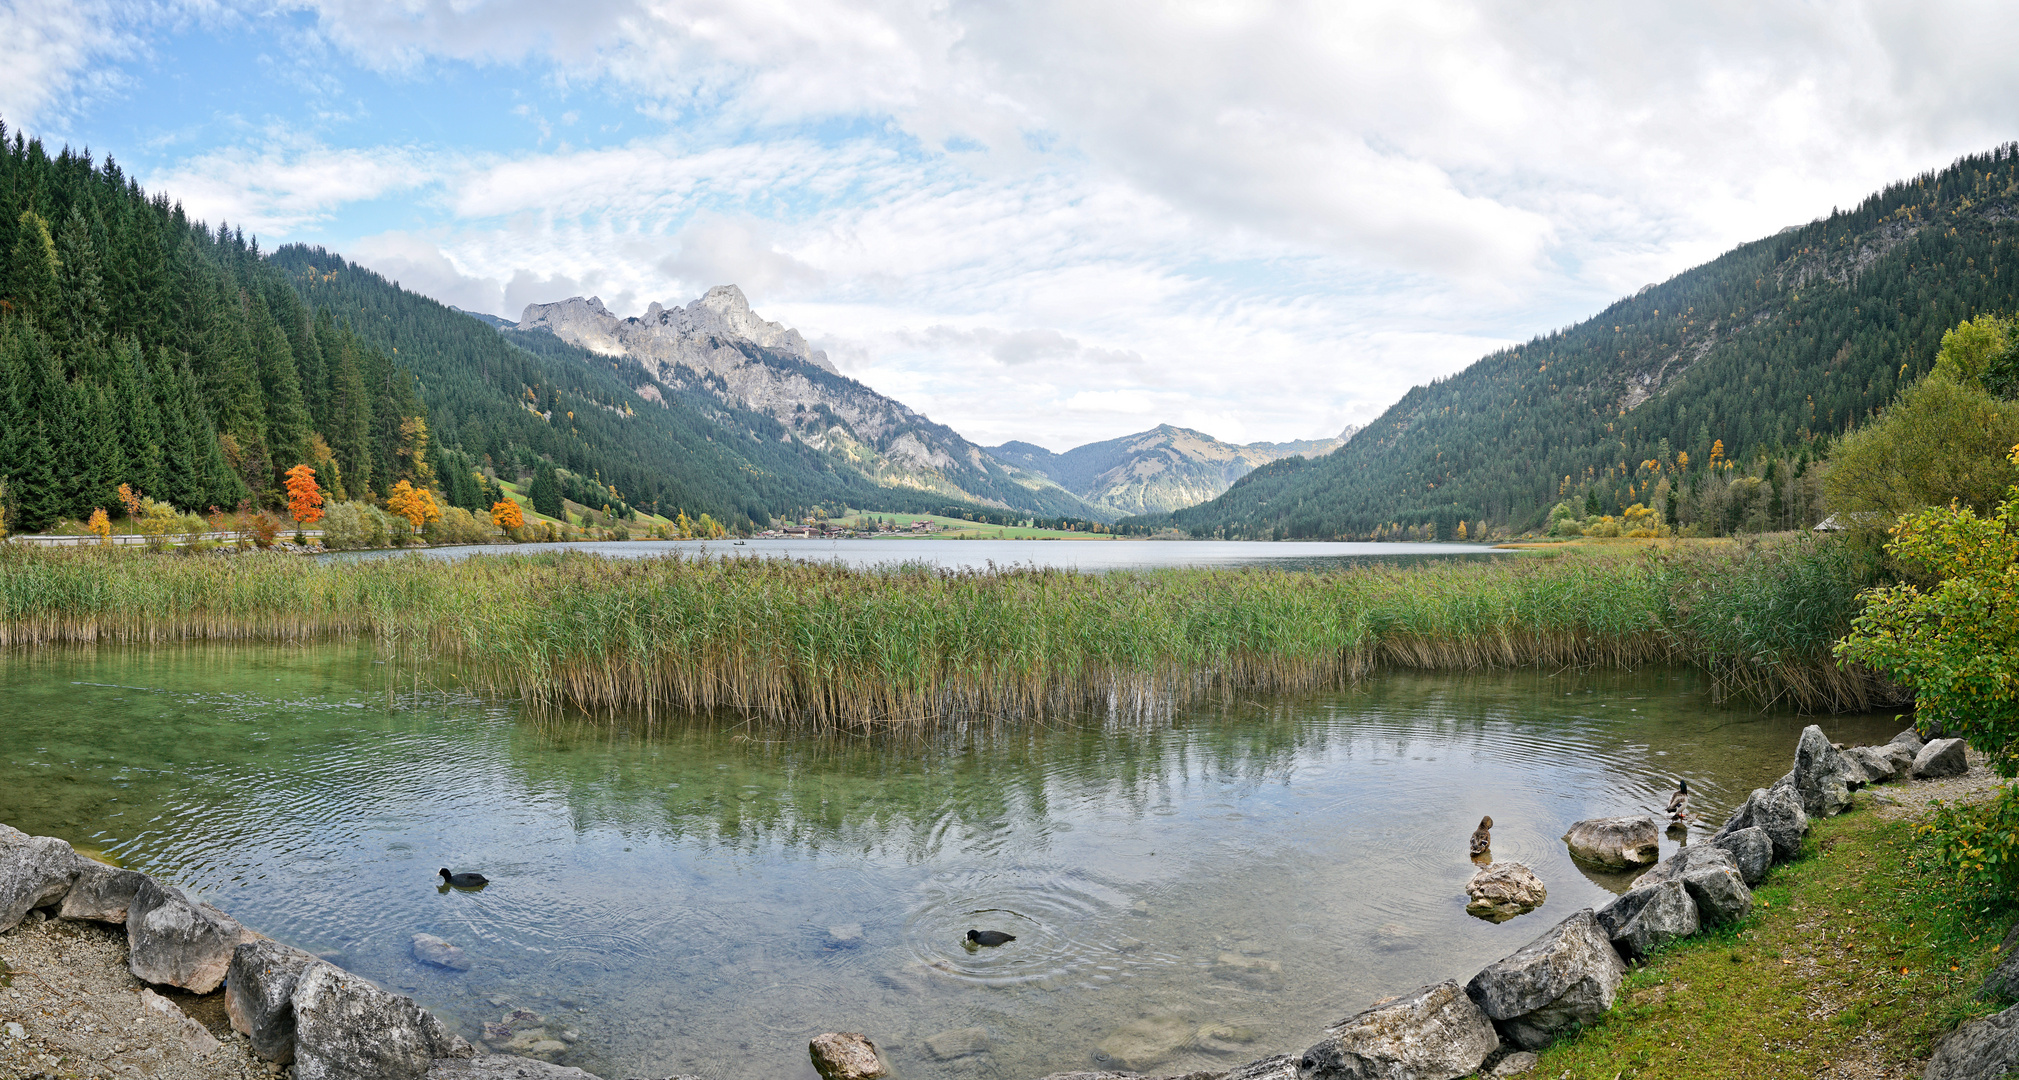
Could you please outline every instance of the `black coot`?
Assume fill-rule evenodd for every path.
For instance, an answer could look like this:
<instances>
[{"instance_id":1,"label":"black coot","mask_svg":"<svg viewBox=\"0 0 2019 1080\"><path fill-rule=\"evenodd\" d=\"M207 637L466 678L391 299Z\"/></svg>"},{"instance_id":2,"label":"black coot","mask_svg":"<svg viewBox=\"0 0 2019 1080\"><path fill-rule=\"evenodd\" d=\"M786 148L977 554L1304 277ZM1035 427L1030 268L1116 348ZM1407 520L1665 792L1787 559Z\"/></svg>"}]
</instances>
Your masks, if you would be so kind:
<instances>
[{"instance_id":1,"label":"black coot","mask_svg":"<svg viewBox=\"0 0 2019 1080\"><path fill-rule=\"evenodd\" d=\"M458 873L452 873L448 868L441 868L439 872L444 881L448 885L460 888L478 888L488 884L488 879L481 874L472 872Z\"/></svg>"},{"instance_id":2,"label":"black coot","mask_svg":"<svg viewBox=\"0 0 2019 1080\"><path fill-rule=\"evenodd\" d=\"M996 947L1016 940L1015 936L995 930L971 930L967 934L967 940L977 945L988 947Z\"/></svg>"}]
</instances>

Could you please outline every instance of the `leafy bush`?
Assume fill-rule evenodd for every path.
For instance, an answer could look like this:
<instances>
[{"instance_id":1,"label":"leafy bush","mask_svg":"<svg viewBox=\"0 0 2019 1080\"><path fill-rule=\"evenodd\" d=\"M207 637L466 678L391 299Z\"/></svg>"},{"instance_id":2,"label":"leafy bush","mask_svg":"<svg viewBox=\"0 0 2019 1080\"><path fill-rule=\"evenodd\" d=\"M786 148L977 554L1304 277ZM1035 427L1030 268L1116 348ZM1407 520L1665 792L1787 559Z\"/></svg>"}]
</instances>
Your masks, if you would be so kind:
<instances>
[{"instance_id":1,"label":"leafy bush","mask_svg":"<svg viewBox=\"0 0 2019 1080\"><path fill-rule=\"evenodd\" d=\"M1971 508L1954 506L1925 510L1896 525L1887 549L1902 565L1910 580L1867 593L1865 610L1836 650L1838 655L1879 669L1917 692L1917 709L1934 722L1967 738L2003 777L2019 776L2019 677L2019 622L2011 614L2019 604L2019 488L2014 488L1993 516L1980 518ZM2019 446L2010 455L2019 464Z\"/></svg>"},{"instance_id":2,"label":"leafy bush","mask_svg":"<svg viewBox=\"0 0 2019 1080\"><path fill-rule=\"evenodd\" d=\"M2019 888L2019 785L2006 785L1994 801L1972 805L1939 804L1932 820L1919 828L1922 833L1933 838L1938 859L1964 885L1982 888L2004 898Z\"/></svg>"},{"instance_id":3,"label":"leafy bush","mask_svg":"<svg viewBox=\"0 0 2019 1080\"><path fill-rule=\"evenodd\" d=\"M396 528L388 515L367 503L353 501L341 503L329 508L321 524L324 531L323 546L330 550L351 550L389 546L395 538L406 535L410 530L405 521L401 519Z\"/></svg>"},{"instance_id":4,"label":"leafy bush","mask_svg":"<svg viewBox=\"0 0 2019 1080\"><path fill-rule=\"evenodd\" d=\"M429 542L435 544L480 544L497 542L502 538L499 530L488 517L481 518L462 508L450 507L441 510L439 518L428 523L423 534Z\"/></svg>"}]
</instances>

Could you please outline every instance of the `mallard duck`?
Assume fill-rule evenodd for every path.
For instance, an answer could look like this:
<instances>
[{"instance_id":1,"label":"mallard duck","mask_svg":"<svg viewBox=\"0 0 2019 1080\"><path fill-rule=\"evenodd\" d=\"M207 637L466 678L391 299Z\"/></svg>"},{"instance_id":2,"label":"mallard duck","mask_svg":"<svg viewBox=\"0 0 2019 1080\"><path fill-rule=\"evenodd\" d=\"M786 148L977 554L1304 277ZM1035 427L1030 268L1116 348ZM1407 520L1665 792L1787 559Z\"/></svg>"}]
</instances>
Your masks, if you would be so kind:
<instances>
[{"instance_id":1,"label":"mallard duck","mask_svg":"<svg viewBox=\"0 0 2019 1080\"><path fill-rule=\"evenodd\" d=\"M1490 831L1494 823L1490 816L1483 816L1480 824L1470 837L1470 853L1476 856L1486 853L1490 847Z\"/></svg>"},{"instance_id":2,"label":"mallard duck","mask_svg":"<svg viewBox=\"0 0 2019 1080\"><path fill-rule=\"evenodd\" d=\"M1688 818L1688 810L1689 794L1686 780L1679 779L1677 792L1673 793L1667 805L1667 813L1672 823L1684 823Z\"/></svg>"},{"instance_id":3,"label":"mallard duck","mask_svg":"<svg viewBox=\"0 0 2019 1080\"><path fill-rule=\"evenodd\" d=\"M1016 940L1015 936L1003 932L992 930L977 930L971 929L966 936L968 941L980 946L989 947L996 947Z\"/></svg>"},{"instance_id":4,"label":"mallard duck","mask_svg":"<svg viewBox=\"0 0 2019 1080\"><path fill-rule=\"evenodd\" d=\"M488 879L481 874L472 872L453 873L445 867L438 871L446 884L458 888L479 888L489 883Z\"/></svg>"}]
</instances>

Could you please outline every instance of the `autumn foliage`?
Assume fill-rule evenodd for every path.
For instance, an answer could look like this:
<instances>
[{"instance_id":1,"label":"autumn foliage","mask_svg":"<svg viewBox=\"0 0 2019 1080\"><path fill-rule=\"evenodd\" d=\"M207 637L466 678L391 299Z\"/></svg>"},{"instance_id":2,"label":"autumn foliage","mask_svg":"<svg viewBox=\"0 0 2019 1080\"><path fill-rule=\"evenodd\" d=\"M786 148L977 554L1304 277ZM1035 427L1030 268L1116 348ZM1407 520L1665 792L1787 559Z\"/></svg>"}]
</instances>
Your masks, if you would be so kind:
<instances>
[{"instance_id":1,"label":"autumn foliage","mask_svg":"<svg viewBox=\"0 0 2019 1080\"><path fill-rule=\"evenodd\" d=\"M515 501L507 499L495 503L491 511L492 520L499 528L509 531L521 528L524 524L523 512Z\"/></svg>"},{"instance_id":2,"label":"autumn foliage","mask_svg":"<svg viewBox=\"0 0 2019 1080\"><path fill-rule=\"evenodd\" d=\"M324 497L317 483L314 469L306 464L298 464L287 471L285 480L291 516L301 525L313 524L324 517L322 506Z\"/></svg>"},{"instance_id":3,"label":"autumn foliage","mask_svg":"<svg viewBox=\"0 0 2019 1080\"><path fill-rule=\"evenodd\" d=\"M386 509L407 519L415 530L422 528L426 522L440 519L441 512L429 491L425 489L415 489L410 482L403 480L396 485L386 501Z\"/></svg>"},{"instance_id":4,"label":"autumn foliage","mask_svg":"<svg viewBox=\"0 0 2019 1080\"><path fill-rule=\"evenodd\" d=\"M112 529L107 512L102 508L94 508L86 526L87 531L99 537L101 545L109 544L109 539Z\"/></svg>"}]
</instances>

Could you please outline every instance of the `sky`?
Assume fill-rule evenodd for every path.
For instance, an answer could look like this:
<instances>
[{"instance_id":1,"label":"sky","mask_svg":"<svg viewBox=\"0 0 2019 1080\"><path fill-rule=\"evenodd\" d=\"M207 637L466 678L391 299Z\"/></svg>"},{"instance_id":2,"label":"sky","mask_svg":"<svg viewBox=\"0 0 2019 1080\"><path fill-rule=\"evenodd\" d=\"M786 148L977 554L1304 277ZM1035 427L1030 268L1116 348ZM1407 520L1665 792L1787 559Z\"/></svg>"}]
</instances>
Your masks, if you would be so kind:
<instances>
[{"instance_id":1,"label":"sky","mask_svg":"<svg viewBox=\"0 0 2019 1080\"><path fill-rule=\"evenodd\" d=\"M1059 450L1172 422L1236 443L1322 437L1375 417L1411 386L1449 375L1494 349L1576 322L1622 295L1912 175L2019 136L2019 14L2004 4L1913 3L1201 2L881 0L0 0L0 118L13 130L106 155L204 220L241 226L269 249L289 241L324 245L445 303L517 319L526 304L595 294L621 316L737 283L762 316L798 328L844 372L987 445L1018 438Z\"/></svg>"}]
</instances>

